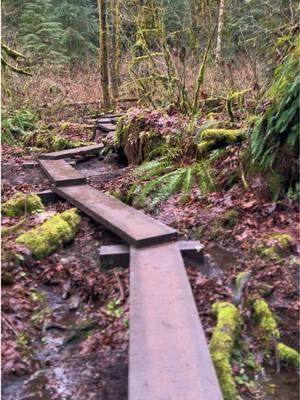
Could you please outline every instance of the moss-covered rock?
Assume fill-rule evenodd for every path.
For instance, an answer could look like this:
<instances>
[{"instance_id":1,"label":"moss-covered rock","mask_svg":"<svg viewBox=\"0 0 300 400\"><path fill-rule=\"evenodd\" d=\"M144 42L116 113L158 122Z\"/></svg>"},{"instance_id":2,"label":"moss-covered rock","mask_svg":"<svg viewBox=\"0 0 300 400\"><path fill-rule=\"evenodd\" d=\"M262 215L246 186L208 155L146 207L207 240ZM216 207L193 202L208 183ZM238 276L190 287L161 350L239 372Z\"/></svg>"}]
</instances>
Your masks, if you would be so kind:
<instances>
[{"instance_id":1,"label":"moss-covered rock","mask_svg":"<svg viewBox=\"0 0 300 400\"><path fill-rule=\"evenodd\" d=\"M240 317L238 309L234 305L227 302L218 302L213 305L213 310L217 316L217 324L214 330L212 338L209 346L212 358L219 380L223 394L224 400L233 400L237 398L237 391L230 362L231 356L234 346L234 344L240 329Z\"/></svg>"},{"instance_id":2,"label":"moss-covered rock","mask_svg":"<svg viewBox=\"0 0 300 400\"><path fill-rule=\"evenodd\" d=\"M51 218L41 225L19 236L16 240L16 242L23 245L28 248L34 257L41 259L52 253L54 251L61 246L71 241L75 236L79 228L80 222L80 218L77 213L77 209L70 209L62 213Z\"/></svg>"},{"instance_id":3,"label":"moss-covered rock","mask_svg":"<svg viewBox=\"0 0 300 400\"><path fill-rule=\"evenodd\" d=\"M276 319L269 307L266 301L262 299L257 299L254 303L254 311L255 315L259 322L259 328L261 336L267 351L273 341L279 339L280 335L278 328Z\"/></svg>"},{"instance_id":4,"label":"moss-covered rock","mask_svg":"<svg viewBox=\"0 0 300 400\"><path fill-rule=\"evenodd\" d=\"M262 244L258 245L257 250L259 254L274 261L279 261L285 256L289 254L292 248L292 237L288 234L274 234L263 240Z\"/></svg>"},{"instance_id":5,"label":"moss-covered rock","mask_svg":"<svg viewBox=\"0 0 300 400\"><path fill-rule=\"evenodd\" d=\"M278 358L282 361L293 366L298 369L300 368L300 355L297 351L290 347L282 343L278 343L277 346Z\"/></svg>"},{"instance_id":6,"label":"moss-covered rock","mask_svg":"<svg viewBox=\"0 0 300 400\"><path fill-rule=\"evenodd\" d=\"M238 143L245 139L246 135L245 136L245 131L240 130L226 129L205 129L201 135L201 141L198 145L198 151L200 155L215 149Z\"/></svg>"},{"instance_id":7,"label":"moss-covered rock","mask_svg":"<svg viewBox=\"0 0 300 400\"><path fill-rule=\"evenodd\" d=\"M233 228L236 224L238 220L239 216L239 212L237 210L233 209L231 210L230 210L225 213L224 214L221 219L222 226L225 228Z\"/></svg>"},{"instance_id":8,"label":"moss-covered rock","mask_svg":"<svg viewBox=\"0 0 300 400\"><path fill-rule=\"evenodd\" d=\"M4 214L10 217L14 217L16 216L23 215L26 213L31 214L36 212L40 212L44 210L44 207L41 201L40 197L33 193L29 194L25 194L20 192L18 192L9 200L4 203L2 207L2 210Z\"/></svg>"}]
</instances>

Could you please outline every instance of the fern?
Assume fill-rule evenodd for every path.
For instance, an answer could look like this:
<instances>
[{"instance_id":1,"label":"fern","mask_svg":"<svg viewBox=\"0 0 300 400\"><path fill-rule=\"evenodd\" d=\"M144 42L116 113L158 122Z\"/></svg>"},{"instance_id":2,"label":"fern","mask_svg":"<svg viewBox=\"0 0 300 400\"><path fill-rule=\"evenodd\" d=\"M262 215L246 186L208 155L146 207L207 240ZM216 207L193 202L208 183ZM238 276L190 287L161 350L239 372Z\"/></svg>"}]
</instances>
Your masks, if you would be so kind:
<instances>
[{"instance_id":1,"label":"fern","mask_svg":"<svg viewBox=\"0 0 300 400\"><path fill-rule=\"evenodd\" d=\"M135 175L138 182L131 186L128 192L127 201L132 202L135 207L145 207L147 202L148 207L154 208L171 196L177 193L181 193L180 201L184 204L187 200L195 183L197 182L202 193L207 193L216 189L213 174L210 167L210 161L202 162L204 161L196 162L188 166L178 168L173 162L173 164L166 158L159 159L144 163L136 169Z\"/></svg>"},{"instance_id":2,"label":"fern","mask_svg":"<svg viewBox=\"0 0 300 400\"><path fill-rule=\"evenodd\" d=\"M260 118L253 129L251 140L251 152L254 164L268 175L273 174L279 174L285 178L280 180L279 190L287 191L294 188L298 181L299 173L299 162L298 158L299 146L299 114L300 74L298 71L298 63L300 52L300 36L298 35L294 47L285 59L283 63L278 67L275 73L272 85L269 89L267 94L273 101L271 105Z\"/></svg>"},{"instance_id":3,"label":"fern","mask_svg":"<svg viewBox=\"0 0 300 400\"><path fill-rule=\"evenodd\" d=\"M3 115L2 118L2 130L1 141L2 143L13 144L17 140L30 133L36 128L36 123L37 119L36 115L29 111L30 110L20 109L13 116Z\"/></svg>"}]
</instances>

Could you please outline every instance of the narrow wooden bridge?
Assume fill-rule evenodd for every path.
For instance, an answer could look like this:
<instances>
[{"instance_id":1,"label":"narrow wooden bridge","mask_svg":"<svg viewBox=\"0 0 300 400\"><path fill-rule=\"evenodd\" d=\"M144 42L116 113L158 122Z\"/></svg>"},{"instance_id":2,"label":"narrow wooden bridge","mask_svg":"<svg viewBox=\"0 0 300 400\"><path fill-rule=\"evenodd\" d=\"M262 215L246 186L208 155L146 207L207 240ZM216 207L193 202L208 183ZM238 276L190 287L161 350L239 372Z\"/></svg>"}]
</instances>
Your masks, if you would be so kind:
<instances>
[{"instance_id":1,"label":"narrow wooden bridge","mask_svg":"<svg viewBox=\"0 0 300 400\"><path fill-rule=\"evenodd\" d=\"M38 162L40 166L53 183L53 192L65 199L95 220L115 233L130 245L130 250L127 246L100 249L101 257L121 257L123 266L130 264L130 332L129 355L129 400L222 400L222 395L210 356L205 336L198 314L184 265L182 254L189 252L195 256L202 257L202 247L198 244L198 251L188 242L177 241L177 231L135 209L87 185L86 178L63 159L82 154L97 154L101 148L97 145L40 155ZM117 115L104 116L99 122L99 128L105 132L113 132Z\"/></svg>"}]
</instances>

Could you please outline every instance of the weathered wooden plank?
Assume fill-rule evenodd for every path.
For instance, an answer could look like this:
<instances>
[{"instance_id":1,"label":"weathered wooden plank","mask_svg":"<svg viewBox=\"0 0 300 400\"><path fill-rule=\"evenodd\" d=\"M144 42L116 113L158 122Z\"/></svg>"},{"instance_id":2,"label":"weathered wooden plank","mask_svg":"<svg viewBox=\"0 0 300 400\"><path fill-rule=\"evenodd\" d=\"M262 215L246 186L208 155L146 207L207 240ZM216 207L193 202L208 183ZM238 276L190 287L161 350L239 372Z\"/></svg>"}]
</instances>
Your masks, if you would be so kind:
<instances>
[{"instance_id":1,"label":"weathered wooden plank","mask_svg":"<svg viewBox=\"0 0 300 400\"><path fill-rule=\"evenodd\" d=\"M197 311L190 286L177 243L173 242L142 248L130 247L130 335L129 358L129 400L221 400L222 396L211 359L203 329Z\"/></svg>"},{"instance_id":2,"label":"weathered wooden plank","mask_svg":"<svg viewBox=\"0 0 300 400\"><path fill-rule=\"evenodd\" d=\"M63 159L69 157L73 157L78 155L93 154L97 154L104 146L102 143L101 144L97 144L71 149L54 152L45 154L41 154L37 157L40 159L47 159L54 160Z\"/></svg>"},{"instance_id":3,"label":"weathered wooden plank","mask_svg":"<svg viewBox=\"0 0 300 400\"><path fill-rule=\"evenodd\" d=\"M103 131L107 132L111 132L116 130L116 126L114 124L110 123L99 123L101 124L97 124L97 129L103 130Z\"/></svg>"},{"instance_id":4,"label":"weathered wooden plank","mask_svg":"<svg viewBox=\"0 0 300 400\"><path fill-rule=\"evenodd\" d=\"M40 167L38 162L34 161L26 161L28 162L24 162L21 164L22 168L31 169L35 168L39 168ZM76 167L76 163L77 164L75 160L65 160L67 163L73 167Z\"/></svg>"},{"instance_id":5,"label":"weathered wooden plank","mask_svg":"<svg viewBox=\"0 0 300 400\"><path fill-rule=\"evenodd\" d=\"M98 249L101 265L103 265L107 268L114 267L129 267L129 247L126 245L119 244L117 245L110 245L102 246ZM186 259L192 259L196 261L200 264L203 264L204 260L203 251L204 246L198 241L179 241L177 242L183 258Z\"/></svg>"},{"instance_id":6,"label":"weathered wooden plank","mask_svg":"<svg viewBox=\"0 0 300 400\"><path fill-rule=\"evenodd\" d=\"M72 186L60 188L54 188L55 192L83 211L92 218L106 227L129 243L138 246L148 245L176 239L177 235L176 230L167 226L137 210L97 190L90 186L87 185L83 186Z\"/></svg>"},{"instance_id":7,"label":"weathered wooden plank","mask_svg":"<svg viewBox=\"0 0 300 400\"><path fill-rule=\"evenodd\" d=\"M75 169L71 167L68 163L63 160L47 160L39 159L38 161L41 168L44 172L55 185L56 186L79 185L86 184L86 178Z\"/></svg>"}]
</instances>

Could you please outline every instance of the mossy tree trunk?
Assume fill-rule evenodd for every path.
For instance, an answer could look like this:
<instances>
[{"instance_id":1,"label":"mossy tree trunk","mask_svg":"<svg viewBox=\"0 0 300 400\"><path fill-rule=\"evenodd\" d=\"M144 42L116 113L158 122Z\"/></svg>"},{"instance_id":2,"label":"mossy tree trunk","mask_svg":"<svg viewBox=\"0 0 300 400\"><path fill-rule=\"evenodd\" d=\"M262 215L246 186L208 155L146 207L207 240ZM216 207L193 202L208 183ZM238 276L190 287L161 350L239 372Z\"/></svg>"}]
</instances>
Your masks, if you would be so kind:
<instances>
[{"instance_id":1,"label":"mossy tree trunk","mask_svg":"<svg viewBox=\"0 0 300 400\"><path fill-rule=\"evenodd\" d=\"M99 22L99 35L100 57L100 68L101 76L102 98L102 106L106 112L110 107L109 81L108 66L108 56L107 33L107 5L106 0L98 0Z\"/></svg>"},{"instance_id":2,"label":"mossy tree trunk","mask_svg":"<svg viewBox=\"0 0 300 400\"><path fill-rule=\"evenodd\" d=\"M110 0L110 6L112 18L111 39L111 45L110 68L111 73L110 75L111 81L112 95L115 100L119 97L120 76L121 54L121 23L120 4L120 0Z\"/></svg>"},{"instance_id":3,"label":"mossy tree trunk","mask_svg":"<svg viewBox=\"0 0 300 400\"><path fill-rule=\"evenodd\" d=\"M216 53L215 62L219 64L221 60L222 56L221 52L222 52L223 33L224 27L224 22L225 4L225 0L220 0L219 12L218 27L217 36Z\"/></svg>"}]
</instances>

